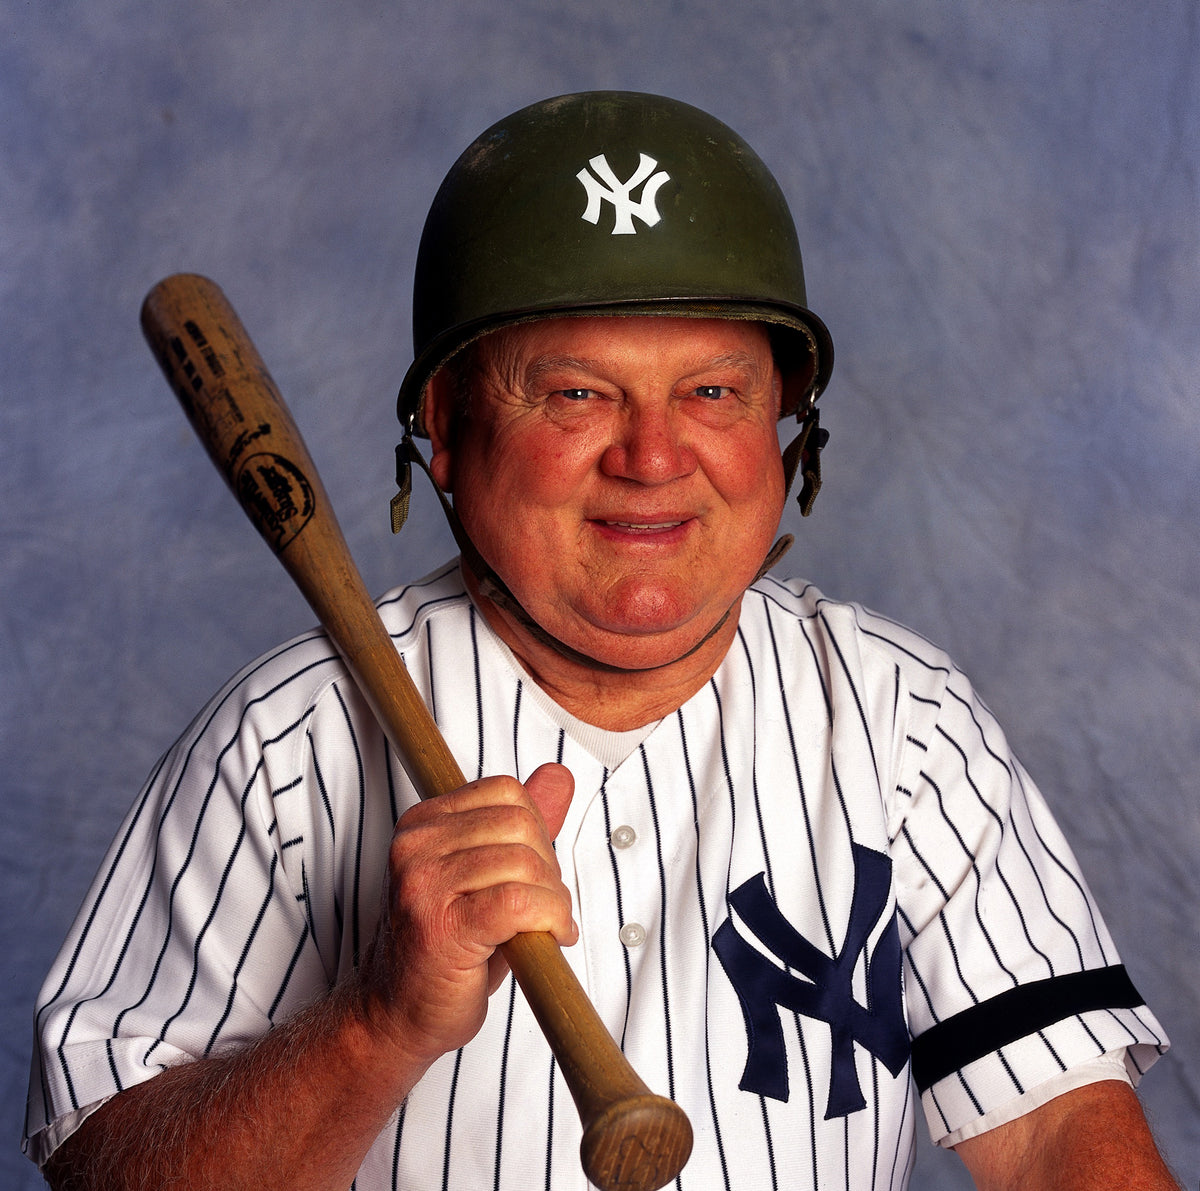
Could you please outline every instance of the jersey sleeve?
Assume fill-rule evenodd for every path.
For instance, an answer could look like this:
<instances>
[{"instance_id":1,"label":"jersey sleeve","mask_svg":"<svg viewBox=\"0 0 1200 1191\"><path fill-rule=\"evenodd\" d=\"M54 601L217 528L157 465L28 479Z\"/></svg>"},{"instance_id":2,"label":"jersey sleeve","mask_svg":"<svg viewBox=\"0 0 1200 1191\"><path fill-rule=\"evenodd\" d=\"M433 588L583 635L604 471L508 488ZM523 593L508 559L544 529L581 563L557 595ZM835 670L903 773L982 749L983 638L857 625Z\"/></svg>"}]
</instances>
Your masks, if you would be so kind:
<instances>
[{"instance_id":1,"label":"jersey sleeve","mask_svg":"<svg viewBox=\"0 0 1200 1191\"><path fill-rule=\"evenodd\" d=\"M912 1066L931 1136L938 1142L1078 1065L1124 1049L1133 1081L1166 1050L1169 1041L1131 982L1076 862L1043 797L1012 753L1000 728L963 675L945 659L927 654L904 668L909 680L901 695L899 743L889 824L900 927L905 946L905 996L913 1042Z\"/></svg>"},{"instance_id":2,"label":"jersey sleeve","mask_svg":"<svg viewBox=\"0 0 1200 1191\"><path fill-rule=\"evenodd\" d=\"M219 695L160 763L129 813L107 855L39 996L25 1147L40 1162L102 1101L178 1063L198 1059L257 1038L329 984L334 971L314 937L301 838L290 824L282 831L276 802L307 782L311 706L305 693L286 708L289 696L260 691L253 676L244 676ZM257 710L264 698L284 712L266 729Z\"/></svg>"}]
</instances>

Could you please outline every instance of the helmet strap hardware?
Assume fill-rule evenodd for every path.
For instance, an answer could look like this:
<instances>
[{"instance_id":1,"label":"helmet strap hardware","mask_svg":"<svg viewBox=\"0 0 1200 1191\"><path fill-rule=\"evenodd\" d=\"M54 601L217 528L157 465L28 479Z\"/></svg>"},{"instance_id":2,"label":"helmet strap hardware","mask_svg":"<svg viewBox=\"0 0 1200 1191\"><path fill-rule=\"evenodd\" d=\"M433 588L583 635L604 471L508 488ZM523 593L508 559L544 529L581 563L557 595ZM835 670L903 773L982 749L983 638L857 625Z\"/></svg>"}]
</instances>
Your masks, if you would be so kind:
<instances>
[{"instance_id":1,"label":"helmet strap hardware","mask_svg":"<svg viewBox=\"0 0 1200 1191\"><path fill-rule=\"evenodd\" d=\"M415 451L410 432L406 431L403 440L396 448L396 481L398 490L391 500L390 507L391 530L393 534L398 534L406 523L410 507L412 484L410 456L409 452Z\"/></svg>"},{"instance_id":2,"label":"helmet strap hardware","mask_svg":"<svg viewBox=\"0 0 1200 1191\"><path fill-rule=\"evenodd\" d=\"M821 485L819 456L829 437L828 431L819 428L819 413L814 405L810 405L808 412L800 418L801 430L783 453L785 496L790 493L797 471L803 471L803 484L797 499L803 516L808 516ZM753 582L757 582L789 551L795 539L792 534L783 534L775 543L767 555Z\"/></svg>"},{"instance_id":3,"label":"helmet strap hardware","mask_svg":"<svg viewBox=\"0 0 1200 1191\"><path fill-rule=\"evenodd\" d=\"M829 432L819 426L819 410L812 405L809 410L801 419L801 429L783 453L786 490L789 494L798 470L802 475L802 484L797 500L803 516L809 515L822 483L821 477L820 454L829 440Z\"/></svg>"}]
</instances>

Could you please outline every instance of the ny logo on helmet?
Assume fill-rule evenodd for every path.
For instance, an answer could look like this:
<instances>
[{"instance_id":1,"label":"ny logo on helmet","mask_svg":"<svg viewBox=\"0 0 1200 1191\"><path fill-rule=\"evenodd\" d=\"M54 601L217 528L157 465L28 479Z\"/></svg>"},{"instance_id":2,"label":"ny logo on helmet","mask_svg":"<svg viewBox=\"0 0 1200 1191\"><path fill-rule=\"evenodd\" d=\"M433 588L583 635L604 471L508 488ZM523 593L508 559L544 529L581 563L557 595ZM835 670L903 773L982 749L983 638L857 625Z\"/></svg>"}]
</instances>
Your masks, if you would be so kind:
<instances>
[{"instance_id":1,"label":"ny logo on helmet","mask_svg":"<svg viewBox=\"0 0 1200 1191\"><path fill-rule=\"evenodd\" d=\"M658 164L656 160L642 152L637 170L624 183L619 180L603 154L591 158L589 164L594 174L584 167L576 175L587 191L588 203L582 219L598 226L603 201L609 201L614 209L613 235L636 234L633 216L638 217L648 227L652 227L661 220L655 204L657 193L661 186L671 179L665 171L653 172ZM631 196L633 191L644 183L641 199L635 202Z\"/></svg>"}]
</instances>

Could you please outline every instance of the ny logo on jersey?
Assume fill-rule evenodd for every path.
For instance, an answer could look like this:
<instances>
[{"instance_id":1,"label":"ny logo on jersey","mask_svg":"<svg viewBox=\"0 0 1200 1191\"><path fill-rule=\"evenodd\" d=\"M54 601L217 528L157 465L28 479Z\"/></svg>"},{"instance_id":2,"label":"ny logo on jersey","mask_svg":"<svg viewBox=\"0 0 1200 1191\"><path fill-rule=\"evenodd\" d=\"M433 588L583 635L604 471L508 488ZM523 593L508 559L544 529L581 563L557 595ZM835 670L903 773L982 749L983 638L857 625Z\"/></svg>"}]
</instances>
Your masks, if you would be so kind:
<instances>
[{"instance_id":1,"label":"ny logo on jersey","mask_svg":"<svg viewBox=\"0 0 1200 1191\"><path fill-rule=\"evenodd\" d=\"M831 959L786 922L767 890L763 873L751 878L730 894L729 905L749 930L788 970L779 966L741 937L730 916L717 931L712 945L739 998L748 1037L748 1055L739 1088L786 1102L789 1090L785 1041L779 1011L783 1008L830 1026L832 1063L825 1119L845 1116L866 1106L856 1071L854 1047L856 1043L880 1061L895 1078L904 1068L909 1056L909 1036L902 1003L899 933L894 914L870 955L866 955L869 937L884 912L889 896L891 859L854 843L855 887L842 951ZM866 965L867 1006L855 1000L851 980L861 957Z\"/></svg>"},{"instance_id":2,"label":"ny logo on jersey","mask_svg":"<svg viewBox=\"0 0 1200 1191\"><path fill-rule=\"evenodd\" d=\"M658 161L641 152L638 167L626 182L620 182L603 154L590 158L591 173L586 167L575 175L587 191L588 204L581 218L598 226L604 200L611 203L614 210L613 235L636 234L633 216L637 217L648 227L654 227L661 219L656 207L656 196L662 185L671 179L665 171L654 172ZM636 203L631 196L633 191L644 183L642 196Z\"/></svg>"}]
</instances>

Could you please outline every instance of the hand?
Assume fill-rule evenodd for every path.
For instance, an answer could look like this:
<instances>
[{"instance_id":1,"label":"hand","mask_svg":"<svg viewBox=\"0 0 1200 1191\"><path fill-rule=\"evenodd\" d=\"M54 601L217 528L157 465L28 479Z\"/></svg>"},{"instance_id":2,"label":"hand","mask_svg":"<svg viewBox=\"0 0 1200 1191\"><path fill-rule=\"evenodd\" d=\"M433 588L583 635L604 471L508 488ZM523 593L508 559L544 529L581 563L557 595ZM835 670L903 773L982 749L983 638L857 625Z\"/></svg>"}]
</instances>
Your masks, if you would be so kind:
<instances>
[{"instance_id":1,"label":"hand","mask_svg":"<svg viewBox=\"0 0 1200 1191\"><path fill-rule=\"evenodd\" d=\"M53 1186L113 1191L120 1188L171 1186L313 1189L347 1187L389 1116L436 1057L467 1042L482 1025L488 996L504 976L505 965L494 949L520 931L549 931L563 945L576 941L569 896L551 846L573 794L573 778L561 765L545 765L523 786L509 777L488 778L414 807L401 818L393 835L380 926L357 972L312 1006L243 1048L176 1066L107 1100L58 1150L45 1171Z\"/></svg>"},{"instance_id":2,"label":"hand","mask_svg":"<svg viewBox=\"0 0 1200 1191\"><path fill-rule=\"evenodd\" d=\"M508 968L496 948L520 932L549 931L562 946L574 943L579 936L551 842L561 826L573 792L573 778L563 766L549 763L533 773L524 786L509 777L486 778L411 808L399 820L392 840L381 921L357 975L369 1021L410 1060L425 1066L469 1041L483 1024L488 996L500 983Z\"/></svg>"}]
</instances>

